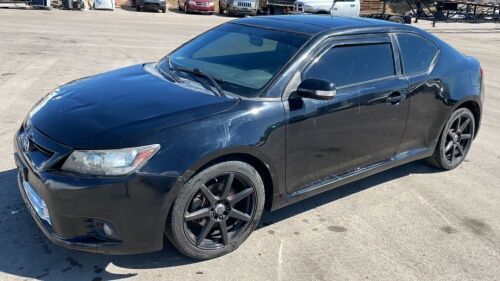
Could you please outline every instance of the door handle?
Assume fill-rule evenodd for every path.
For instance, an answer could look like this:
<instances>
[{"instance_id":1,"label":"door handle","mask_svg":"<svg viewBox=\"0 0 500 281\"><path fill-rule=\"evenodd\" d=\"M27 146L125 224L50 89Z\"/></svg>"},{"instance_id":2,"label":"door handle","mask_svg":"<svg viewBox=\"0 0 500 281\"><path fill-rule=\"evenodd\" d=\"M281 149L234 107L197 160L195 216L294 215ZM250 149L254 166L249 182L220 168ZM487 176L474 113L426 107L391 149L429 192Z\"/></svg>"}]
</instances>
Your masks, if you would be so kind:
<instances>
[{"instance_id":1,"label":"door handle","mask_svg":"<svg viewBox=\"0 0 500 281\"><path fill-rule=\"evenodd\" d=\"M394 92L392 93L386 97L386 102L393 105L400 104L398 103L406 97L399 92Z\"/></svg>"},{"instance_id":2,"label":"door handle","mask_svg":"<svg viewBox=\"0 0 500 281\"><path fill-rule=\"evenodd\" d=\"M354 8L356 5L354 4L352 4L349 6Z\"/></svg>"}]
</instances>

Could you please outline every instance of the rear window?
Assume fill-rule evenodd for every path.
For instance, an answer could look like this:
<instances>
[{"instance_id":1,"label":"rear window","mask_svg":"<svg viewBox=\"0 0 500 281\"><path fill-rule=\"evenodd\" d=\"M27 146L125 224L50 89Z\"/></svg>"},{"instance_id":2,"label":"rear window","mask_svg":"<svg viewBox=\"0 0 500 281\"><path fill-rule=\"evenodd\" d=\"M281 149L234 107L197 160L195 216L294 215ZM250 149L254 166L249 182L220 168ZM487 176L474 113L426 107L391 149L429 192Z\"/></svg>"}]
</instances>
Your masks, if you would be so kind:
<instances>
[{"instance_id":1,"label":"rear window","mask_svg":"<svg viewBox=\"0 0 500 281\"><path fill-rule=\"evenodd\" d=\"M424 72L428 70L431 64L438 53L438 49L436 45L429 41L419 36L411 34L398 34L397 36L402 55L403 65L403 71L407 74L412 74Z\"/></svg>"},{"instance_id":2,"label":"rear window","mask_svg":"<svg viewBox=\"0 0 500 281\"><path fill-rule=\"evenodd\" d=\"M372 80L392 76L395 74L392 48L390 43L379 43L377 44L351 45L334 47L321 56L306 72L305 77L310 78L323 79L333 82L338 87Z\"/></svg>"}]
</instances>

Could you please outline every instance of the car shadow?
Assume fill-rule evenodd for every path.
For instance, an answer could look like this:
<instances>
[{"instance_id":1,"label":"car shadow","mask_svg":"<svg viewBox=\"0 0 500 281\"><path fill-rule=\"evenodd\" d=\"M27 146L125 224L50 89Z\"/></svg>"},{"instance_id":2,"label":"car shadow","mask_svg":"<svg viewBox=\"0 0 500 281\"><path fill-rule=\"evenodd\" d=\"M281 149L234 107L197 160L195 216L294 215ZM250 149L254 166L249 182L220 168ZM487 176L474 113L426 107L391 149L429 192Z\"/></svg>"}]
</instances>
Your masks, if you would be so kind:
<instances>
[{"instance_id":1,"label":"car shadow","mask_svg":"<svg viewBox=\"0 0 500 281\"><path fill-rule=\"evenodd\" d=\"M374 187L380 184L412 174L425 174L441 172L442 170L429 166L424 160L420 160L387 170L360 180L347 184L308 198L297 203L272 212L266 212L264 213L259 227L265 227L277 222L281 221L307 211L342 198L362 191L366 189Z\"/></svg>"},{"instance_id":2,"label":"car shadow","mask_svg":"<svg viewBox=\"0 0 500 281\"><path fill-rule=\"evenodd\" d=\"M136 276L138 270L144 269L173 267L195 263L199 261L187 258L178 252L166 238L164 249L153 253L121 256L93 254L69 250L53 245L42 233L38 228L25 207L17 186L16 169L0 172L0 246L0 271L25 278L34 278L44 280L65 280L69 279L82 280L113 280ZM265 212L260 224L259 229L336 200L378 185L385 182L412 174L421 174L438 172L439 170L431 168L419 162L415 162L401 166L335 189L310 198L271 213Z\"/></svg>"}]
</instances>

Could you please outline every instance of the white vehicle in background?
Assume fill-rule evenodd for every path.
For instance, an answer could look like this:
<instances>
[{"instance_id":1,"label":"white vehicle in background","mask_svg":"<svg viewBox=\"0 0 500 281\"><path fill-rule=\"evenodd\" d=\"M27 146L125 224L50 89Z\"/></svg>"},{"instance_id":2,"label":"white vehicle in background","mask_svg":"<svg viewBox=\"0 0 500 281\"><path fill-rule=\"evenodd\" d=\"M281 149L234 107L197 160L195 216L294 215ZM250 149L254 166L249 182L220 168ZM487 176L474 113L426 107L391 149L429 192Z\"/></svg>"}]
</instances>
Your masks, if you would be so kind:
<instances>
[{"instance_id":1,"label":"white vehicle in background","mask_svg":"<svg viewBox=\"0 0 500 281\"><path fill-rule=\"evenodd\" d=\"M329 14L336 16L350 16L355 17L360 16L360 0L338 0L334 1L330 0L299 0L294 3L294 12L299 13Z\"/></svg>"},{"instance_id":2,"label":"white vehicle in background","mask_svg":"<svg viewBox=\"0 0 500 281\"><path fill-rule=\"evenodd\" d=\"M397 14L387 13L386 10L388 0L260 0L261 4L259 10L271 15L278 14L299 14L303 13L316 14L330 14L334 16L365 17L389 21L404 24L411 24L411 15L407 13L405 14Z\"/></svg>"}]
</instances>

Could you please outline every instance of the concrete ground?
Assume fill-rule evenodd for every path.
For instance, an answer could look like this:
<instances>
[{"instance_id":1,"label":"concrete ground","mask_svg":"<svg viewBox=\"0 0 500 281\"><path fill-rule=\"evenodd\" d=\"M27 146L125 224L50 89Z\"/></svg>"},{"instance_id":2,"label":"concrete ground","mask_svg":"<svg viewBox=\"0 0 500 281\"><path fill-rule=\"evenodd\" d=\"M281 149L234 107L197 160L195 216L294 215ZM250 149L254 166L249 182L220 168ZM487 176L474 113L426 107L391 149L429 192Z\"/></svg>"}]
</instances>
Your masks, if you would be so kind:
<instances>
[{"instance_id":1,"label":"concrete ground","mask_svg":"<svg viewBox=\"0 0 500 281\"><path fill-rule=\"evenodd\" d=\"M183 257L167 242L164 250L155 253L130 256L104 256L70 251L51 244L36 226L27 212L16 187L12 145L12 137L31 106L52 89L73 79L140 62L157 60L188 39L228 19L217 16L185 15L172 12L165 14L118 10L114 12L101 11L83 12L70 11L0 10L0 144L0 280L40 279L47 280L109 280L125 278L136 280L414 280L500 280L500 124L500 26L492 24L438 24L435 29L425 22L419 24L464 52L480 59L486 74L486 99L481 131L466 161L455 171L442 172L428 167L422 162L408 164L331 191L273 213L265 213L260 228L253 233L240 249L227 256L204 262L197 262Z\"/></svg>"}]
</instances>

